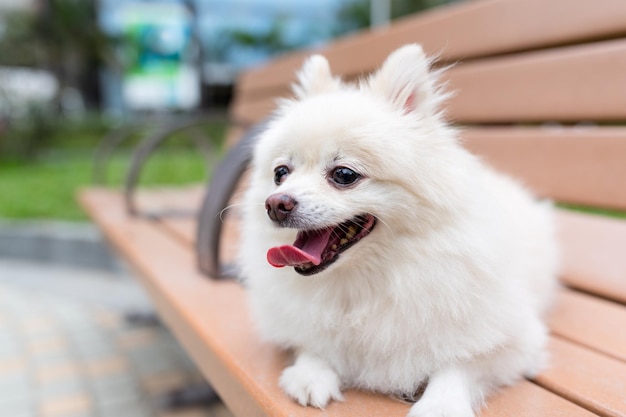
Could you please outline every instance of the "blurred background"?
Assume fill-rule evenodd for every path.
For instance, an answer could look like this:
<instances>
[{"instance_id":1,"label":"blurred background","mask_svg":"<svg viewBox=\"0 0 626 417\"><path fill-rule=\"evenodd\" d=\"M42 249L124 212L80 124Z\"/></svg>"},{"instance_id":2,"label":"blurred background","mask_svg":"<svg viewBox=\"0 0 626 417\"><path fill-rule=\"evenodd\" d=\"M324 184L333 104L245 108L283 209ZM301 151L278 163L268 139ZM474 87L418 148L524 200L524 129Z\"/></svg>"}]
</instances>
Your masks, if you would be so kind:
<instances>
[{"instance_id":1,"label":"blurred background","mask_svg":"<svg viewBox=\"0 0 626 417\"><path fill-rule=\"evenodd\" d=\"M85 220L84 214L73 203L74 188L89 182L91 157L95 148L106 133L121 126L136 126L137 133L167 118L201 115L207 118L206 131L219 151L233 85L239 72L286 51L320 45L336 37L371 26L383 25L393 19L451 1L447 0L327 0L314 1L260 0L0 0L0 218L54 218L70 220ZM202 159L181 145L152 160L144 178L147 183L203 181L206 171ZM112 184L120 183L126 148L133 146L135 137L129 139L111 161Z\"/></svg>"},{"instance_id":2,"label":"blurred background","mask_svg":"<svg viewBox=\"0 0 626 417\"><path fill-rule=\"evenodd\" d=\"M141 174L141 185L205 183L223 152L222 144L228 120L227 109L238 73L286 51L319 46L332 39L359 30L385 25L393 20L452 0L327 0L309 1L261 0L0 0L0 417L22 417L229 416L175 340L152 314L151 303L132 278L132 274L110 251L75 200L77 189L95 182L117 187L122 183L131 154L141 139L171 124L187 120L198 121L205 144L204 152L197 151L193 139L176 133L149 159ZM94 155L102 152L104 143L117 143L109 155L105 170L94 177Z\"/></svg>"}]
</instances>

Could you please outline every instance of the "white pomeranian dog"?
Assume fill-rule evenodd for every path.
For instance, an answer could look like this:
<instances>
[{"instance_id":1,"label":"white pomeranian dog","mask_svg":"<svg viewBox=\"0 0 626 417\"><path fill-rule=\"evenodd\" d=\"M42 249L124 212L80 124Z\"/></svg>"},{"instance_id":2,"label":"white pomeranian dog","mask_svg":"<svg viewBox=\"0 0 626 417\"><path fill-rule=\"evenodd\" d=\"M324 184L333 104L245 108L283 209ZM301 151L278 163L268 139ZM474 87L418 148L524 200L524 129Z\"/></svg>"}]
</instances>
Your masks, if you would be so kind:
<instances>
[{"instance_id":1,"label":"white pomeranian dog","mask_svg":"<svg viewBox=\"0 0 626 417\"><path fill-rule=\"evenodd\" d=\"M439 107L445 97L421 47L413 43L394 51L376 73L352 86L332 76L326 59L318 55L310 57L299 72L293 100L284 100L255 147L250 184L244 200L243 238L240 254L241 272L248 288L253 316L263 337L296 353L294 364L284 370L278 384L298 403L323 408L332 400L342 400L342 389L353 388L407 397L422 396L410 409L409 416L474 416L490 391L536 373L545 365L547 330L542 320L556 287L557 257L551 204L536 201L517 183L491 169L462 147L455 131L447 125Z\"/></svg>"}]
</instances>

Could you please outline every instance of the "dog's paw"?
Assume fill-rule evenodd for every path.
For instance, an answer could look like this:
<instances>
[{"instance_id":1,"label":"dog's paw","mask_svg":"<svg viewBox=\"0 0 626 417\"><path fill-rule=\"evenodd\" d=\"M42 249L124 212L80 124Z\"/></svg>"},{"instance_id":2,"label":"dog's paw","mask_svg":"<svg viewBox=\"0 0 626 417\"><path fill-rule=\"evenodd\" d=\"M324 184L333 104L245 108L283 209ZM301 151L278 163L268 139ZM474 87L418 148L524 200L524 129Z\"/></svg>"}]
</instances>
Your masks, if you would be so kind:
<instances>
[{"instance_id":1,"label":"dog's paw","mask_svg":"<svg viewBox=\"0 0 626 417\"><path fill-rule=\"evenodd\" d=\"M330 400L342 401L343 398L340 387L340 381L338 375L324 363L318 359L307 356L300 356L294 365L287 368L282 373L279 383L282 389L290 396L303 406L311 405L318 408L324 408Z\"/></svg>"},{"instance_id":2,"label":"dog's paw","mask_svg":"<svg viewBox=\"0 0 626 417\"><path fill-rule=\"evenodd\" d=\"M422 399L412 406L407 417L474 417L475 415L470 404L465 401L455 401L458 399L452 398L441 398L437 399L433 397L422 398Z\"/></svg>"},{"instance_id":3,"label":"dog's paw","mask_svg":"<svg viewBox=\"0 0 626 417\"><path fill-rule=\"evenodd\" d=\"M445 369L430 376L427 386L421 399L411 407L408 417L474 417L475 415L472 406L473 391L476 387L467 371L462 368Z\"/></svg>"}]
</instances>

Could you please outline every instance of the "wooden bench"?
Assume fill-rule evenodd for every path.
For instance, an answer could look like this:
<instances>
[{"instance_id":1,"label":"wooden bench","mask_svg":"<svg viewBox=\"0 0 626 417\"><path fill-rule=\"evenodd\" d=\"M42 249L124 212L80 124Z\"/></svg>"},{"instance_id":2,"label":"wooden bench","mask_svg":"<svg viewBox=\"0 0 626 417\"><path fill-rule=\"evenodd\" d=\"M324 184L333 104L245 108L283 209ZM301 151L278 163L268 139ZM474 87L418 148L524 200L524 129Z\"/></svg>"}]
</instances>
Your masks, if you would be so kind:
<instances>
[{"instance_id":1,"label":"wooden bench","mask_svg":"<svg viewBox=\"0 0 626 417\"><path fill-rule=\"evenodd\" d=\"M420 42L429 53L439 54L441 63L456 63L444 76L456 94L448 103L448 117L464 127L462 135L468 148L499 168L519 178L539 194L566 203L626 210L626 2L622 0L475 0L429 11L394 23L388 28L361 33L339 40L318 51L328 58L335 73L351 79L374 70L393 49L410 42ZM180 218L149 219L127 215L120 191L92 187L80 192L79 200L113 245L132 263L162 316L233 413L239 416L405 416L410 406L387 397L349 390L343 403L331 403L325 411L299 406L278 389L278 376L291 357L258 339L248 312L244 288L235 281L216 281L208 278L198 271L195 250L197 220ZM626 416L626 221L560 209L557 217L563 254L562 288L550 320L551 366L536 378L505 389L488 400L483 416ZM248 71L240 77L230 115L239 123L231 129L228 144L235 144L247 127L261 121L273 110L275 97L288 95L294 72L311 51L301 51L276 59L264 67ZM140 192L139 207L178 209L199 208L204 193L201 187ZM231 209L225 213L221 258L231 259L237 245L237 212Z\"/></svg>"}]
</instances>

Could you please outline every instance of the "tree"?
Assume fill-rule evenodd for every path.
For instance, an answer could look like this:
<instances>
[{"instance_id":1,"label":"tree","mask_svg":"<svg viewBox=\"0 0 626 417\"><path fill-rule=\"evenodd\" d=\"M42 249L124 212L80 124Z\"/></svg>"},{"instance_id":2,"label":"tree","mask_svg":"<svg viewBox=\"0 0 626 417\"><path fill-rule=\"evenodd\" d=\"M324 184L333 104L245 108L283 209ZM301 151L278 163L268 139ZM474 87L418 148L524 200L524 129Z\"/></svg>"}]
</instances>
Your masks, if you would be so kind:
<instances>
[{"instance_id":1,"label":"tree","mask_svg":"<svg viewBox=\"0 0 626 417\"><path fill-rule=\"evenodd\" d=\"M339 25L335 31L338 35L360 29L366 28L370 26L370 5L372 0L350 0L339 11ZM391 0L391 19L395 19L444 4L453 2L457 0Z\"/></svg>"},{"instance_id":2,"label":"tree","mask_svg":"<svg viewBox=\"0 0 626 417\"><path fill-rule=\"evenodd\" d=\"M53 72L57 78L61 87L74 87L83 93L84 98L90 106L99 103L98 69L103 63L117 67L116 46L120 39L114 38L102 31L96 21L94 0L49 0L40 2L40 7L34 11L16 11L7 16L5 30L0 42L0 65L37 67Z\"/></svg>"}]
</instances>

